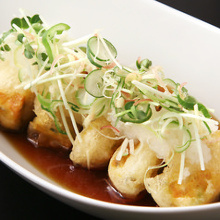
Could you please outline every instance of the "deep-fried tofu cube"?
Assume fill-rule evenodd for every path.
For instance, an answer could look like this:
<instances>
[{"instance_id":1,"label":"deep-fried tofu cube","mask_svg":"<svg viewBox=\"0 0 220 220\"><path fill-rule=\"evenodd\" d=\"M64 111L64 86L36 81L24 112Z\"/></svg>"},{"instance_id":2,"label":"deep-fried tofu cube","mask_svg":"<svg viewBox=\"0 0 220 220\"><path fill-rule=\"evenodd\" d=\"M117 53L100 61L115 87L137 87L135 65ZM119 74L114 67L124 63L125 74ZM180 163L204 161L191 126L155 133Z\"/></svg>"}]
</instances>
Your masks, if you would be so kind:
<instances>
[{"instance_id":1,"label":"deep-fried tofu cube","mask_svg":"<svg viewBox=\"0 0 220 220\"><path fill-rule=\"evenodd\" d=\"M219 130L214 133L203 140L206 144L210 150L211 155L211 159L205 163L205 170L201 170L199 163L199 161L192 163L188 160L185 161L184 178L181 184L178 183L179 174L180 170L180 159L181 155L177 152L173 159L164 170L161 174L145 179L145 186L148 191L152 196L159 206L185 206L200 205L205 204L219 200L220 188L220 164L219 160L220 154L220 132Z\"/></svg>"},{"instance_id":2,"label":"deep-fried tofu cube","mask_svg":"<svg viewBox=\"0 0 220 220\"><path fill-rule=\"evenodd\" d=\"M33 108L34 99L35 95L29 90L25 90L22 88L16 88L20 83L18 76L18 71L16 67L10 65L9 61L0 61L0 79L1 77L0 84L0 125L3 129L15 131L19 131L26 127L29 121L34 117Z\"/></svg>"},{"instance_id":3,"label":"deep-fried tofu cube","mask_svg":"<svg viewBox=\"0 0 220 220\"><path fill-rule=\"evenodd\" d=\"M72 145L67 135L59 132L58 131L55 125L55 123L53 118L48 112L41 108L41 104L39 102L36 97L34 108L34 109L36 116L33 121L32 120L29 124L28 131L28 139L33 142L36 146L41 147L62 147L68 149L72 147ZM75 135L73 131L72 132L74 138L76 136Z\"/></svg>"},{"instance_id":4,"label":"deep-fried tofu cube","mask_svg":"<svg viewBox=\"0 0 220 220\"><path fill-rule=\"evenodd\" d=\"M112 130L108 128L102 129L104 127L110 125L110 122L103 116L95 119L89 123L87 127L84 128L80 134L82 140L80 141L77 136L75 142L74 140L72 151L70 155L70 159L74 162L73 163L89 169L99 169L107 166L111 157L116 149L120 146L121 140L115 139L116 135Z\"/></svg>"}]
</instances>

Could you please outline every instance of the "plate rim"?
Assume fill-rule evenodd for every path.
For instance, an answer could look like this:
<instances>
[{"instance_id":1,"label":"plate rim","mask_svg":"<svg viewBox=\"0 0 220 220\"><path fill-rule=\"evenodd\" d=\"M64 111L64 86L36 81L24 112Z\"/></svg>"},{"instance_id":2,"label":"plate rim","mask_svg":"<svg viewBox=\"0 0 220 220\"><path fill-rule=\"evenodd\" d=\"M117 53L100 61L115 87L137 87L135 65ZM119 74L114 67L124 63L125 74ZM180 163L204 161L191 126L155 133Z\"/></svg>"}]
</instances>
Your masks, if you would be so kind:
<instances>
[{"instance_id":1,"label":"plate rim","mask_svg":"<svg viewBox=\"0 0 220 220\"><path fill-rule=\"evenodd\" d=\"M0 151L0 161L4 163L8 167L19 176L20 176L30 183L46 193L54 197L50 192L56 195L61 196L70 200L71 200L92 206L97 206L103 208L110 208L113 210L117 210L129 212L148 213L153 213L157 212L159 214L173 213L192 212L204 211L204 209L210 209L214 210L215 209L220 208L220 202L213 203L194 206L178 207L157 207L141 206L121 204L113 203L99 200L91 198L78 194L67 189L58 184L56 185L45 180L36 174L33 173L11 159L6 155ZM36 168L35 166L28 162L32 167ZM43 176L48 177L41 172ZM25 158L21 155L25 160Z\"/></svg>"}]
</instances>

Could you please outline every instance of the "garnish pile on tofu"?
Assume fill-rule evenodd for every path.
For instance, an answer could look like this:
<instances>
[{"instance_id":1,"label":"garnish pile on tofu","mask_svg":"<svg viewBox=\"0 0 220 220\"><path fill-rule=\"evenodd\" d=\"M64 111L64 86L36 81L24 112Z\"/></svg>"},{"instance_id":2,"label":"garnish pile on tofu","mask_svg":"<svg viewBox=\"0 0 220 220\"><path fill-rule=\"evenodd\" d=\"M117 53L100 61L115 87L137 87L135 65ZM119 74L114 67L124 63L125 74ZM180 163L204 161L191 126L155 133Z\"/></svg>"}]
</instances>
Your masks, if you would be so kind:
<instances>
[{"instance_id":1,"label":"garnish pile on tofu","mask_svg":"<svg viewBox=\"0 0 220 220\"><path fill-rule=\"evenodd\" d=\"M116 59L117 51L111 42L101 36L98 32L73 40L69 38L68 33L70 28L67 24L61 23L49 27L38 14L30 17L21 10L22 18L14 18L11 23L12 28L8 32L4 32L0 39L0 123L3 128L18 131L27 126L28 139L40 147L63 147L71 150L70 157L74 165L82 166L86 169L99 169L108 167L108 173L112 186L125 198L136 199L144 191L150 193L159 206L185 206L203 204L215 201L219 197L220 187L220 132L218 128L218 122L211 117L212 111L189 94L185 83L177 83L165 76L161 67L153 65L149 59L137 59L135 69L120 64Z\"/></svg>"}]
</instances>

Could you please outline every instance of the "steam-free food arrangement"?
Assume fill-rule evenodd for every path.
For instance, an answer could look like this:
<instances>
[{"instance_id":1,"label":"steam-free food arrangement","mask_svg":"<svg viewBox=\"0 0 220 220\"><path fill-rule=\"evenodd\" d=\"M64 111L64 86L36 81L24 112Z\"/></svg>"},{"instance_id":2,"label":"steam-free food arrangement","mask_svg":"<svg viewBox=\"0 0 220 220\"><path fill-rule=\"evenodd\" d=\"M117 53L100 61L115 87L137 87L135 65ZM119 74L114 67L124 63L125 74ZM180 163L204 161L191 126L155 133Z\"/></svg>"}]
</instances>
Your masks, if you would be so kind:
<instances>
[{"instance_id":1,"label":"steam-free food arrangement","mask_svg":"<svg viewBox=\"0 0 220 220\"><path fill-rule=\"evenodd\" d=\"M73 167L80 167L81 171L88 170L95 173L100 172L106 172L108 183L117 195L130 201L139 199L150 195L158 206L164 207L173 206L186 206L199 205L218 201L220 189L220 133L217 120L212 117L214 112L190 94L185 82L178 83L165 76L162 67L153 65L151 60L138 57L135 68L123 65L117 59L117 50L112 43L97 32L75 39L70 38L68 32L70 25L61 23L50 26L38 15L28 16L21 10L22 18L14 18L11 22L11 29L0 36L0 125L4 130L16 132L25 131L28 139L37 149L48 148L69 152L69 159Z\"/></svg>"}]
</instances>

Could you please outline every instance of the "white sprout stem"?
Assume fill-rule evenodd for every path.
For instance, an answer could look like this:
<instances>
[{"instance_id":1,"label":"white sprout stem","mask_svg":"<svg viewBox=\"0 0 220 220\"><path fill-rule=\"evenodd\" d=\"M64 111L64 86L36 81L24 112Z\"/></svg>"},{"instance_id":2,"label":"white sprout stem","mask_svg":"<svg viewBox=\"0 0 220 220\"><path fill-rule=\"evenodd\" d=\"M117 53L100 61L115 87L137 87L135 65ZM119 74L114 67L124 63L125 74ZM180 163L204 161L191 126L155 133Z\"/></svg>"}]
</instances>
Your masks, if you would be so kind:
<instances>
[{"instance_id":1,"label":"white sprout stem","mask_svg":"<svg viewBox=\"0 0 220 220\"><path fill-rule=\"evenodd\" d=\"M65 130L70 141L73 146L74 140L71 133L66 119L65 114L63 110L62 106L59 106L59 110L60 110L61 117Z\"/></svg>"},{"instance_id":2,"label":"white sprout stem","mask_svg":"<svg viewBox=\"0 0 220 220\"><path fill-rule=\"evenodd\" d=\"M172 95L168 95L155 89L151 87L136 80L133 80L132 83L133 84L137 87L141 89L144 89L153 93L154 94L156 94L160 96L168 99L174 102L177 102L177 99L176 98L171 96Z\"/></svg>"},{"instance_id":3,"label":"white sprout stem","mask_svg":"<svg viewBox=\"0 0 220 220\"><path fill-rule=\"evenodd\" d=\"M134 92L127 89L122 88L121 91L131 94Z\"/></svg>"},{"instance_id":4,"label":"white sprout stem","mask_svg":"<svg viewBox=\"0 0 220 220\"><path fill-rule=\"evenodd\" d=\"M192 123L194 130L196 142L197 145L197 149L199 157L200 164L201 170L205 170L205 167L203 154L202 149L201 142L197 126L196 127L196 123L194 120Z\"/></svg>"},{"instance_id":5,"label":"white sprout stem","mask_svg":"<svg viewBox=\"0 0 220 220\"><path fill-rule=\"evenodd\" d=\"M129 146L131 156L133 153L134 155L134 140L132 139L129 140Z\"/></svg>"},{"instance_id":6,"label":"white sprout stem","mask_svg":"<svg viewBox=\"0 0 220 220\"><path fill-rule=\"evenodd\" d=\"M74 77L85 77L88 75L86 74L62 74L64 75L60 75L52 77L45 79L42 80L37 83L39 85L47 82L54 81L60 79L68 78L72 77L76 78Z\"/></svg>"},{"instance_id":7,"label":"white sprout stem","mask_svg":"<svg viewBox=\"0 0 220 220\"><path fill-rule=\"evenodd\" d=\"M49 76L50 75L50 71L46 72L42 75L36 78L32 81L24 86L24 90L30 89L33 85L35 85L41 80Z\"/></svg>"},{"instance_id":8,"label":"white sprout stem","mask_svg":"<svg viewBox=\"0 0 220 220\"><path fill-rule=\"evenodd\" d=\"M120 161L124 152L127 147L129 142L128 138L125 138L123 142L117 155L116 156L116 160L119 161Z\"/></svg>"},{"instance_id":9,"label":"white sprout stem","mask_svg":"<svg viewBox=\"0 0 220 220\"><path fill-rule=\"evenodd\" d=\"M43 72L46 66L49 61L49 57L48 56L44 63L42 67L40 69L38 73L37 77L41 77L40 76Z\"/></svg>"},{"instance_id":10,"label":"white sprout stem","mask_svg":"<svg viewBox=\"0 0 220 220\"><path fill-rule=\"evenodd\" d=\"M50 26L49 25L46 21L46 19L41 15L39 15L42 22L44 26L45 27L47 27L44 29L49 29Z\"/></svg>"},{"instance_id":11,"label":"white sprout stem","mask_svg":"<svg viewBox=\"0 0 220 220\"><path fill-rule=\"evenodd\" d=\"M86 43L90 37L91 38L93 35L94 37L94 34L91 34L84 36L75 40L69 41L62 44L62 46L66 47L70 46L74 46L79 44Z\"/></svg>"},{"instance_id":12,"label":"white sprout stem","mask_svg":"<svg viewBox=\"0 0 220 220\"><path fill-rule=\"evenodd\" d=\"M181 154L180 169L179 173L178 184L180 184L181 186L182 182L184 173L185 159L185 152L184 150Z\"/></svg>"},{"instance_id":13,"label":"white sprout stem","mask_svg":"<svg viewBox=\"0 0 220 220\"><path fill-rule=\"evenodd\" d=\"M29 83L24 86L24 90L26 90L30 88L34 85L37 84L37 83L50 75L51 75L51 71L50 70L46 72L42 75L38 77ZM75 61L71 61L71 62L60 65L59 66L54 68L53 71L59 70L60 69L65 68L71 65L79 63L87 58L82 58L80 59Z\"/></svg>"},{"instance_id":14,"label":"white sprout stem","mask_svg":"<svg viewBox=\"0 0 220 220\"><path fill-rule=\"evenodd\" d=\"M77 64L83 61L86 61L87 60L86 56L85 58L80 58L80 59L68 62L69 63L62 64L58 67L53 68L55 69L60 69L68 67L72 65Z\"/></svg>"},{"instance_id":15,"label":"white sprout stem","mask_svg":"<svg viewBox=\"0 0 220 220\"><path fill-rule=\"evenodd\" d=\"M28 73L31 80L33 80L33 73L31 69L30 64L28 65L28 63L27 63ZM35 87L33 88L34 93L37 94L37 88ZM27 62L27 61L26 61Z\"/></svg>"},{"instance_id":16,"label":"white sprout stem","mask_svg":"<svg viewBox=\"0 0 220 220\"><path fill-rule=\"evenodd\" d=\"M152 73L148 73L147 75L143 75L142 78L143 79L155 79L155 75Z\"/></svg>"},{"instance_id":17,"label":"white sprout stem","mask_svg":"<svg viewBox=\"0 0 220 220\"><path fill-rule=\"evenodd\" d=\"M70 108L66 98L65 93L63 88L62 83L60 79L57 80L57 81L60 92L64 105L65 108L68 112L70 116L73 127L76 134L79 139L80 143L82 141L77 125L73 114L71 109Z\"/></svg>"},{"instance_id":18,"label":"white sprout stem","mask_svg":"<svg viewBox=\"0 0 220 220\"><path fill-rule=\"evenodd\" d=\"M218 121L214 120L210 118L208 118L201 116L196 115L188 113L180 113L180 115L184 118L189 118L198 119L202 121L210 122L214 122L215 125L218 125Z\"/></svg>"},{"instance_id":19,"label":"white sprout stem","mask_svg":"<svg viewBox=\"0 0 220 220\"><path fill-rule=\"evenodd\" d=\"M79 131L77 125L76 121L71 109L69 107L68 110L71 120L73 127L77 137L78 137L80 143L81 141L82 143L82 139Z\"/></svg>"},{"instance_id":20,"label":"white sprout stem","mask_svg":"<svg viewBox=\"0 0 220 220\"><path fill-rule=\"evenodd\" d=\"M161 134L165 134L164 133L167 127L174 119L175 118L170 118L166 120L163 124L161 130Z\"/></svg>"},{"instance_id":21,"label":"white sprout stem","mask_svg":"<svg viewBox=\"0 0 220 220\"><path fill-rule=\"evenodd\" d=\"M76 52L72 49L65 47L63 48L65 52L66 51L68 53L72 54L76 56L76 54L78 58L78 52Z\"/></svg>"},{"instance_id":22,"label":"white sprout stem","mask_svg":"<svg viewBox=\"0 0 220 220\"><path fill-rule=\"evenodd\" d=\"M71 78L67 85L65 89L65 94L66 94L71 86L72 84L73 86L73 81L75 80L76 76L74 77L72 77L72 80ZM75 70L73 74L76 74L77 76L79 75L75 73Z\"/></svg>"},{"instance_id":23,"label":"white sprout stem","mask_svg":"<svg viewBox=\"0 0 220 220\"><path fill-rule=\"evenodd\" d=\"M13 23L12 25L13 29L14 27L18 33L23 33L25 36L25 34L22 29L20 29L17 25Z\"/></svg>"}]
</instances>

